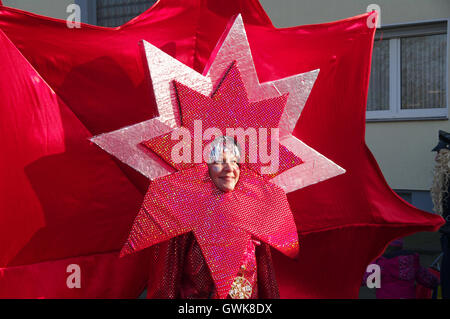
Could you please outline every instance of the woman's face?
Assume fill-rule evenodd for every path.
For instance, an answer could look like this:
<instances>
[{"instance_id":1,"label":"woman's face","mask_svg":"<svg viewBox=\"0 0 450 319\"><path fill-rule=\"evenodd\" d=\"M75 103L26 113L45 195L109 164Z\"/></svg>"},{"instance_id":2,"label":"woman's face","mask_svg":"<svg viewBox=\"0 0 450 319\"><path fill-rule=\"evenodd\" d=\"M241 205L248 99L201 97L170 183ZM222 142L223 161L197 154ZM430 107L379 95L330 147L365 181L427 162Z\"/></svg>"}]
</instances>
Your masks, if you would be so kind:
<instances>
[{"instance_id":1,"label":"woman's face","mask_svg":"<svg viewBox=\"0 0 450 319\"><path fill-rule=\"evenodd\" d=\"M220 190L224 192L228 192L233 191L239 179L240 171L237 159L233 153L225 151L223 154L223 162L216 162L208 164L209 170L209 174L213 182Z\"/></svg>"}]
</instances>

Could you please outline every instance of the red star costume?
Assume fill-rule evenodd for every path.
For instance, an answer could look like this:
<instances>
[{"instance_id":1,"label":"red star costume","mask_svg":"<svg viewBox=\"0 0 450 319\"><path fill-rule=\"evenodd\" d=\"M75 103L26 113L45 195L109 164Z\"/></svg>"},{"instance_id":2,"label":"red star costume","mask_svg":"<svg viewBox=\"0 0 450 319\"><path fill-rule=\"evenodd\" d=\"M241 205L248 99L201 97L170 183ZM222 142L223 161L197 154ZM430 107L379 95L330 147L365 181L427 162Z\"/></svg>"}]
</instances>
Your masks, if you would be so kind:
<instances>
[{"instance_id":1,"label":"red star costume","mask_svg":"<svg viewBox=\"0 0 450 319\"><path fill-rule=\"evenodd\" d=\"M271 183L265 181L251 170L242 168L238 183L232 192L224 193L216 188L209 177L206 165L200 165L159 179L152 182L144 200L144 204L136 219L128 241L122 251L122 255L142 249L192 231L196 241L201 250L196 253L188 253L186 257L201 265L202 254L213 277L218 296L222 298L226 297L242 263L243 257L251 238L254 237L271 245L290 257L296 257L298 252L298 244L297 231L283 190ZM177 267L181 267L176 271L181 271L190 264L184 260L174 260ZM179 297L184 287L180 284L172 297ZM185 245L175 248L176 251L188 249ZM204 276L208 277L209 271L203 268ZM161 277L179 275L163 273ZM149 283L150 287L158 282ZM270 259L270 254L263 257ZM201 291L207 294L212 291ZM160 287L163 291L171 291ZM265 282L264 285L274 284ZM173 250L166 253L173 254Z\"/></svg>"},{"instance_id":2,"label":"red star costume","mask_svg":"<svg viewBox=\"0 0 450 319\"><path fill-rule=\"evenodd\" d=\"M261 163L252 164L245 160L241 169L239 181L235 190L229 193L224 193L216 188L209 177L205 164L193 167L191 162L178 164L173 162L171 156L172 147L180 141L171 138L170 132L145 143L175 167L184 170L156 180L151 184L144 200L143 206L133 226L130 237L122 251L122 255L142 249L192 231L199 245L214 279L219 298L227 297L232 282L241 265L241 261L252 235L260 240L271 245L290 257L296 257L298 250L297 230L283 190L258 175ZM202 95L177 83L177 99L180 103L182 117L183 129L188 128L189 136L194 136L194 121L203 119L204 130L213 127L223 131L227 128L277 128L287 100L287 94L272 99L249 103L246 91L237 68L233 62L211 98ZM280 154L280 166L279 173L300 163L285 147ZM209 141L203 141L204 147Z\"/></svg>"},{"instance_id":3,"label":"red star costume","mask_svg":"<svg viewBox=\"0 0 450 319\"><path fill-rule=\"evenodd\" d=\"M293 130L293 135L346 170L347 174L289 193L288 198L299 231L299 241L302 245L298 260L292 260L273 251L274 265L281 298L355 298L367 264L380 254L391 240L420 231L435 231L444 223L441 218L416 209L403 201L388 187L374 158L364 142L365 111L374 29L367 28L370 13L332 23L281 29L275 28L257 1L236 1L161 0L147 12L118 28L104 28L84 25L78 30L66 28L66 21L48 18L0 6L1 76L0 126L3 152L0 158L1 220L0 242L7 247L0 250L0 297L136 297L145 285L150 264L145 253L122 258L117 258L148 185L147 178L108 156L87 141L87 137L113 131L151 119L158 113L146 79L146 67L141 58L141 50L136 45L142 38L198 72L204 70L231 16L242 13L259 81L265 83L320 68L319 74L304 109ZM72 263L79 263L83 276L82 288L67 289L65 268Z\"/></svg>"},{"instance_id":4,"label":"red star costume","mask_svg":"<svg viewBox=\"0 0 450 319\"><path fill-rule=\"evenodd\" d=\"M140 160L147 162L147 166L156 166L155 170L145 169L153 176L162 165L150 154L139 155L139 144L133 146L137 139L175 169L184 171L157 179L151 184L121 255L137 251L167 240L176 241L181 247L169 244L169 248L184 251L188 248L177 237L192 231L195 239L191 245L201 253L188 252L183 259L173 259L171 251L163 252L177 267L162 270L149 285L159 287L157 295L150 293L148 297L185 297L190 298L210 296L224 298L229 294L235 297L259 297L251 287L272 287L270 294L259 288L259 296L278 297L278 288L273 275L263 274L258 277L273 279L268 283L254 278L260 267L273 274L270 252L263 250L265 259L259 261L267 266L258 267L254 254L243 253L255 250L251 235L271 245L290 257L295 257L298 249L297 231L283 191L275 186L269 179L285 188L299 187L322 180L343 172L337 165L315 153L290 134L316 78L317 71L261 85L257 80L241 17L232 19L217 48L217 54L213 55L208 69L204 70L205 77L184 66L148 43L144 43L151 79L160 116L156 119L123 128L91 139L107 151L138 169ZM237 134L235 130L242 130L240 142L243 163L240 181L232 194L222 194L205 175L205 168L194 166L203 161L204 150L209 153L207 146L216 136ZM214 281L213 287L197 282L193 273L178 275L192 262L200 265L206 262L207 266L200 267L204 273L202 277L208 278L210 272ZM277 157L271 159L269 171L263 160L267 148ZM255 270L250 274L245 263L241 262L243 255L254 256L247 258ZM180 278L182 282L159 284L166 276ZM244 268L245 274L234 279L240 266ZM181 162L175 160L174 152L184 154ZM285 183L288 178L277 179L278 175L291 176L290 184ZM167 122L176 123L179 127L165 128ZM142 141L144 134L154 136L149 141ZM297 168L300 164L306 167L300 175ZM196 88L199 92L177 81L177 79ZM238 65L245 69L244 73L239 72ZM249 91L255 100L249 101ZM282 132L281 145L279 138L280 128ZM301 161L299 155L305 158L306 164ZM297 155L282 144L287 144ZM265 180L255 174L264 174ZM211 74L224 74L219 78ZM244 290L230 284L241 285ZM310 75L314 80L305 81ZM184 259L193 260L186 263Z\"/></svg>"}]
</instances>

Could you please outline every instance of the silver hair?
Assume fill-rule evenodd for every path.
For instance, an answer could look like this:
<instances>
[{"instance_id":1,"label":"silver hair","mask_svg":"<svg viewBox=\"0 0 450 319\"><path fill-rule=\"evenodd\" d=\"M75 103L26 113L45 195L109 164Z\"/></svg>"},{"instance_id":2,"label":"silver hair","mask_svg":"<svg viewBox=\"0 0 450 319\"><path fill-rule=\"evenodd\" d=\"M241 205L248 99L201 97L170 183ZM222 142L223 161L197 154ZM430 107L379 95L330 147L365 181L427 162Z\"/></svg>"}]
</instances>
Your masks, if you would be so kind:
<instances>
[{"instance_id":1,"label":"silver hair","mask_svg":"<svg viewBox=\"0 0 450 319\"><path fill-rule=\"evenodd\" d=\"M240 148L236 141L232 137L228 136L220 136L215 139L210 145L211 150L209 158L207 163L222 162L223 160L223 152L229 152L235 156L238 162L240 161L240 155L241 153Z\"/></svg>"}]
</instances>

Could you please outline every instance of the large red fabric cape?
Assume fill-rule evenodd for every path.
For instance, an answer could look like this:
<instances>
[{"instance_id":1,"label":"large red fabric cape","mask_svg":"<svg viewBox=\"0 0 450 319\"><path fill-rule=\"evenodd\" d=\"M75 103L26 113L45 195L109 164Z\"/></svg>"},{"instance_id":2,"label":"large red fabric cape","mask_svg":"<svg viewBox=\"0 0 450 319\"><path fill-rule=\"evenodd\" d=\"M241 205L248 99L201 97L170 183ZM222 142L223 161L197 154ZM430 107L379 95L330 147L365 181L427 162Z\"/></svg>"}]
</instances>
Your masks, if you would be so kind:
<instances>
[{"instance_id":1,"label":"large red fabric cape","mask_svg":"<svg viewBox=\"0 0 450 319\"><path fill-rule=\"evenodd\" d=\"M297 137L345 169L348 173L287 195L299 229L300 255L298 260L291 260L274 251L275 268L282 298L355 298L367 264L381 253L392 239L421 231L434 231L444 222L440 217L418 210L402 200L389 188L374 158L365 144L365 111L374 29L368 28L368 14L330 23L281 29L275 29L257 0L161 0L146 12L122 26L115 29L84 25L79 29L67 29L66 22L0 6L0 131L2 151L0 159L0 297L74 297L136 297L143 288L152 265L145 250L135 255L119 259L118 254L141 204L148 182L141 176L88 142L89 136L107 132L155 117L156 110L137 42L144 39L201 73L231 16L242 13L260 82L273 80L319 68L320 74L294 132ZM67 288L67 267L77 263L81 270L81 288Z\"/></svg>"}]
</instances>

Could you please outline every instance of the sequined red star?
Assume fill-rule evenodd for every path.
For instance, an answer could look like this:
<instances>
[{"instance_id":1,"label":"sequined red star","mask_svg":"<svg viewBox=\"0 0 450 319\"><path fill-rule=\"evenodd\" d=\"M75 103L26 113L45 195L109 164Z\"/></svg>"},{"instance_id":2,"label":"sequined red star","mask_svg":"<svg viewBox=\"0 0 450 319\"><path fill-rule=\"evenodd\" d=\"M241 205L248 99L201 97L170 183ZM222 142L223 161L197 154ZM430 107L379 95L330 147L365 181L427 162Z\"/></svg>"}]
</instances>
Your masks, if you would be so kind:
<instances>
[{"instance_id":1,"label":"sequined red star","mask_svg":"<svg viewBox=\"0 0 450 319\"><path fill-rule=\"evenodd\" d=\"M173 165L168 165L170 158L163 146L169 144L149 145L156 153L141 145L149 140L173 131L182 126L182 115L176 97L174 81L188 87L202 95L211 97L215 88L217 88L231 62L236 61L241 73L241 78L250 101L269 100L289 93L283 113L279 122L281 169L277 171L278 175L268 175L272 182L284 189L286 193L323 181L344 173L345 170L292 135L293 131L320 70L315 70L270 82L260 83L255 69L242 18L239 14L230 25L213 53L202 75L144 40L142 46L145 52L159 116L115 131L96 136L90 139L104 150L135 169L151 180L171 174L176 171ZM295 155L290 163L284 148ZM298 164L286 169L294 163Z\"/></svg>"},{"instance_id":2,"label":"sequined red star","mask_svg":"<svg viewBox=\"0 0 450 319\"><path fill-rule=\"evenodd\" d=\"M225 298L238 271L248 243L252 236L265 242L290 257L297 256L299 248L297 231L292 213L283 190L274 184L267 182L252 170L242 169L236 188L231 192L225 193L216 188L209 177L206 163L158 179L151 183L140 211L136 218L128 240L121 251L121 256L138 251L182 234L192 231L201 249L214 281L220 298Z\"/></svg>"},{"instance_id":3,"label":"sequined red star","mask_svg":"<svg viewBox=\"0 0 450 319\"><path fill-rule=\"evenodd\" d=\"M236 133L238 128L241 132L242 142L240 146L245 155L242 161L260 174L262 166L268 170L273 169L268 175L272 177L302 163L301 159L288 150L285 146L279 144L278 133L275 137L273 132L277 132L280 120L288 98L288 93L279 96L254 102L249 101L248 96L237 65L233 62L210 97L200 93L179 82L174 82L176 94L181 110L182 127L147 141L143 143L160 156L168 163L178 170L186 169L197 163L205 161L203 151L210 142L218 135L227 135ZM181 142L172 136L181 137L181 130L187 130L189 143L182 151L190 153L185 156L186 161L180 162L174 160L172 152L174 146ZM202 138L208 130L215 133L206 139ZM278 148L273 155L272 143ZM261 160L261 152L266 156L266 160ZM200 135L197 139L195 135Z\"/></svg>"},{"instance_id":4,"label":"sequined red star","mask_svg":"<svg viewBox=\"0 0 450 319\"><path fill-rule=\"evenodd\" d=\"M272 140L271 129L277 129L287 101L288 94L253 102L249 101L237 64L233 62L211 96L206 96L178 82L174 82L176 98L181 110L181 127L143 143L179 171L171 175L157 179L151 183L140 212L136 218L128 240L120 255L134 252L188 232L193 233L201 249L215 283L220 298L226 297L238 270L246 248L252 236L266 242L290 257L297 256L299 246L296 226L284 190L257 174L265 164L259 160L254 163L249 162L251 146L247 143L241 146L245 147L245 165L241 166L241 174L235 190L229 193L224 193L216 188L210 178L205 164L195 164L192 160L196 146L201 146L197 153L201 156L198 162L203 163L203 149L211 140L199 140L200 145L195 145L195 140L190 140L188 161L180 163L174 162L172 150L179 140L173 138L172 134L179 136L179 131L187 132L188 139L198 134L202 135L210 129L216 130L215 136L225 135L228 129L254 130L260 134L264 130L267 138L279 148L277 171L283 171L301 163L299 159L276 140ZM252 141L259 147L260 135L257 141Z\"/></svg>"}]
</instances>

